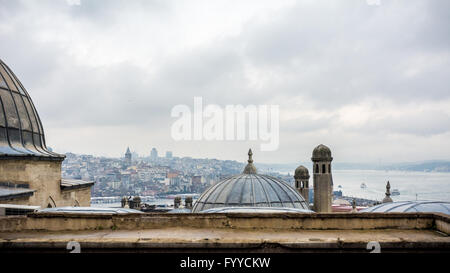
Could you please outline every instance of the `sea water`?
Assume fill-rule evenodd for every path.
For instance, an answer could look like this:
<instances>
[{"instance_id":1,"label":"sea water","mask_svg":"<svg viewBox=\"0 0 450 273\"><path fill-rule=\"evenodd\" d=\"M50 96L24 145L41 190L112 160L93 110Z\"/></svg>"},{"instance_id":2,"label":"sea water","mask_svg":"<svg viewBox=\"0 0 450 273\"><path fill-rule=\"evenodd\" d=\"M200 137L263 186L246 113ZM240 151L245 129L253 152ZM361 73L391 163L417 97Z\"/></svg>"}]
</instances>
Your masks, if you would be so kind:
<instances>
[{"instance_id":1,"label":"sea water","mask_svg":"<svg viewBox=\"0 0 450 273\"><path fill-rule=\"evenodd\" d=\"M450 173L439 172L382 171L368 170L335 170L332 172L333 178L333 190L342 190L344 196L349 196L358 197L380 201L384 198L386 190L386 184L389 180L391 187L391 194L394 188L399 190L400 195L390 197L395 201L418 200L431 200L446 201L450 202ZM362 183L365 183L367 187L364 189L360 188Z\"/></svg>"}]
</instances>

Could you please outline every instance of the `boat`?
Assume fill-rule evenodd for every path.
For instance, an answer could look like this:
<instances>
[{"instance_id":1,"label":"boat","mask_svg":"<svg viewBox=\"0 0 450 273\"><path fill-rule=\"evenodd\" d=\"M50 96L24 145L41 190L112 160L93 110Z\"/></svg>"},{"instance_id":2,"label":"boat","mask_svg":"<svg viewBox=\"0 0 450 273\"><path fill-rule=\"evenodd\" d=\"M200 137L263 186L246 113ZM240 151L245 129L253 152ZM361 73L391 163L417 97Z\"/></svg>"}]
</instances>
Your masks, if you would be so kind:
<instances>
[{"instance_id":1,"label":"boat","mask_svg":"<svg viewBox=\"0 0 450 273\"><path fill-rule=\"evenodd\" d=\"M367 185L363 182L360 186L361 189L366 189L367 187Z\"/></svg>"},{"instance_id":2,"label":"boat","mask_svg":"<svg viewBox=\"0 0 450 273\"><path fill-rule=\"evenodd\" d=\"M393 189L392 194L391 192L392 196L396 196L400 195L400 191L397 189Z\"/></svg>"}]
</instances>

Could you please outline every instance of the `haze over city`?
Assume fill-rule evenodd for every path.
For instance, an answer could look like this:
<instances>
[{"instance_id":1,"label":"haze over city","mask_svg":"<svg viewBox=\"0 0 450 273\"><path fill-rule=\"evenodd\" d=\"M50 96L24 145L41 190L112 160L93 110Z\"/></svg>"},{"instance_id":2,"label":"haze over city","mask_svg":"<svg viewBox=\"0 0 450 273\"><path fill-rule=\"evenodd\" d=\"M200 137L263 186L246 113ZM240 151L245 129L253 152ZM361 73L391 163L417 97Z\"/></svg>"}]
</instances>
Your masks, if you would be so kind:
<instances>
[{"instance_id":1,"label":"haze over city","mask_svg":"<svg viewBox=\"0 0 450 273\"><path fill-rule=\"evenodd\" d=\"M380 1L379 5L369 4L366 0L338 1L188 1L14 1L0 0L0 45L1 59L11 66L31 95L42 120L48 145L56 151L115 157L123 156L127 147L141 155L149 155L152 147L157 147L161 154L170 149L177 156L226 159L245 161L248 148L253 147L255 161L263 163L309 162L312 150L321 142L331 147L336 162L393 162L450 159L450 77L450 54L449 49L450 1ZM280 115L279 148L275 151L259 152L260 141L174 141L171 135L171 126L175 120L171 115L171 109L180 103L193 108L194 97L202 97L204 105L279 105Z\"/></svg>"}]
</instances>

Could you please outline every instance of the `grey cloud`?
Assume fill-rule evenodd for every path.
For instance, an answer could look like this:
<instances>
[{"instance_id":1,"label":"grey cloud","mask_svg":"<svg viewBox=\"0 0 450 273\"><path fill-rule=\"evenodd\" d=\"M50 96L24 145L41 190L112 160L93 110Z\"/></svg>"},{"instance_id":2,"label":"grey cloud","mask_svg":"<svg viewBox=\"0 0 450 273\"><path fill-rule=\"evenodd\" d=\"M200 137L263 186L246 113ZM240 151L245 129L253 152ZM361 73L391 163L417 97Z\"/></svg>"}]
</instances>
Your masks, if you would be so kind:
<instances>
[{"instance_id":1,"label":"grey cloud","mask_svg":"<svg viewBox=\"0 0 450 273\"><path fill-rule=\"evenodd\" d=\"M121 22L117 20L119 15L128 14L137 14L145 11L147 16L158 17L162 20L166 17L170 15L171 9L169 4L167 1L159 0L135 0L131 1L123 0L93 1L85 1L81 0L81 4L69 6L65 5L62 10L69 13L76 20L82 19L87 21L98 27L108 28L112 25L120 24Z\"/></svg>"},{"instance_id":2,"label":"grey cloud","mask_svg":"<svg viewBox=\"0 0 450 273\"><path fill-rule=\"evenodd\" d=\"M56 119L49 116L49 120L57 121L54 125L76 126L85 125L98 126L147 124L164 117L168 117L170 113L166 105L159 103L162 97L158 91L151 88L145 81L147 74L143 69L124 63L105 68L71 67L59 72L56 80L43 88L49 98L56 90L60 90L61 95L43 103L42 107L57 112L64 113L64 116ZM74 107L66 107L70 104ZM67 121L72 122L67 125Z\"/></svg>"},{"instance_id":3,"label":"grey cloud","mask_svg":"<svg viewBox=\"0 0 450 273\"><path fill-rule=\"evenodd\" d=\"M281 122L280 127L282 131L294 133L312 133L321 130L329 128L335 124L332 123L336 122L337 116L335 115L327 118L323 117L315 118L310 116L306 117L306 116L303 117Z\"/></svg>"},{"instance_id":4,"label":"grey cloud","mask_svg":"<svg viewBox=\"0 0 450 273\"><path fill-rule=\"evenodd\" d=\"M166 61L162 66L157 68L157 71L152 79L151 86L163 94L169 95L173 105L178 104L185 104L192 105L193 96L201 96L204 100L204 104L216 104L223 106L230 104L260 104L264 102L268 99L261 91L255 92L249 84L244 72L244 62L240 53L233 45L231 41L226 40L224 41L219 41L211 47L185 51L178 55Z\"/></svg>"},{"instance_id":5,"label":"grey cloud","mask_svg":"<svg viewBox=\"0 0 450 273\"><path fill-rule=\"evenodd\" d=\"M200 45L183 47L155 61L147 56L138 56L147 66L127 61L93 67L76 58L66 46L40 38L39 34L46 31L49 26L34 18L49 20L55 16L61 16L82 35L78 38L101 37L106 33L115 34L114 30L124 24L133 29L143 23L148 32L125 36L124 45L110 45L118 50L129 50L127 57L136 55L127 46L147 41L149 49L161 39L169 43L178 43L176 34L168 40L169 34L183 28L172 21L176 4L168 1L82 1L81 6L69 6L63 1L12 1L0 0L0 17L9 19L0 22L0 56L16 73L30 92L45 126L71 128L98 126L144 126L166 137L171 124L170 109L177 104L192 106L194 96L203 96L205 104L280 104L281 112L295 106L301 109L306 105L292 105L292 99L300 97L310 110L336 112L343 107L375 98L381 98L400 107L411 102L431 104L450 98L449 86L450 56L450 10L448 1L383 1L381 6L368 6L365 1L316 1L300 2L272 13L264 21L255 16L241 26L241 31L230 35L221 35ZM381 119L376 116L361 126L349 127L339 125L337 116L314 118L298 117L280 124L283 137L296 141L296 135L310 136L323 129L334 130L332 137L321 134L320 141L341 142L344 148L352 140L339 140L348 134L357 132L358 136L400 134L427 138L448 133L450 121L448 114L437 111L418 112L411 116L403 114L396 118ZM257 79L256 86L248 76L248 69L256 71ZM336 135L336 129L344 130L343 135ZM282 149L289 150L283 142Z\"/></svg>"},{"instance_id":6,"label":"grey cloud","mask_svg":"<svg viewBox=\"0 0 450 273\"><path fill-rule=\"evenodd\" d=\"M419 29L419 35L415 36L418 44L424 44L427 46L439 51L448 52L450 44L450 28L448 27L450 24L450 2L443 0L439 0L435 1L428 1L424 2L425 6L426 14L421 20L422 25L418 27Z\"/></svg>"},{"instance_id":7,"label":"grey cloud","mask_svg":"<svg viewBox=\"0 0 450 273\"><path fill-rule=\"evenodd\" d=\"M437 111L432 111L426 112L420 111L410 115L406 115L399 117L393 117L379 120L373 124L368 126L375 127L373 130L377 130L383 133L391 133L408 134L426 137L427 136L442 134L450 132L450 116L444 113Z\"/></svg>"},{"instance_id":8,"label":"grey cloud","mask_svg":"<svg viewBox=\"0 0 450 273\"><path fill-rule=\"evenodd\" d=\"M6 18L3 16L9 16L10 18L19 12L26 7L24 1L19 1L21 0L16 1L4 0L0 0L0 6L2 7L0 10L0 16L1 14L2 18Z\"/></svg>"},{"instance_id":9,"label":"grey cloud","mask_svg":"<svg viewBox=\"0 0 450 273\"><path fill-rule=\"evenodd\" d=\"M368 97L388 97L397 101L436 100L449 97L448 87L450 80L446 75L450 69L448 45L444 44L443 50L437 52L427 37L432 36L437 39L449 30L447 26L448 17L441 11L435 16L436 9L426 8L431 5L423 2L409 1L407 5L387 2L379 7L364 5L342 5L329 7L318 4L306 7L299 5L282 15L275 18L265 25L256 25L243 35L246 45L246 54L254 65L275 71L281 67L280 75L287 78L280 88L284 90L287 97L297 94L306 96L319 107L332 108L359 101ZM416 64L411 62L414 58L428 55L435 57L441 55L442 62L432 65L412 77L404 77L405 70ZM448 34L439 41L447 41Z\"/></svg>"},{"instance_id":10,"label":"grey cloud","mask_svg":"<svg viewBox=\"0 0 450 273\"><path fill-rule=\"evenodd\" d=\"M345 131L363 134L374 135L381 137L388 135L397 134L408 135L422 137L429 137L443 134L450 133L450 116L442 111L434 110L418 110L411 113L403 113L399 115L393 115L381 118L376 116L371 117L366 122L356 125L340 124L347 130ZM339 123L334 124L339 126Z\"/></svg>"}]
</instances>

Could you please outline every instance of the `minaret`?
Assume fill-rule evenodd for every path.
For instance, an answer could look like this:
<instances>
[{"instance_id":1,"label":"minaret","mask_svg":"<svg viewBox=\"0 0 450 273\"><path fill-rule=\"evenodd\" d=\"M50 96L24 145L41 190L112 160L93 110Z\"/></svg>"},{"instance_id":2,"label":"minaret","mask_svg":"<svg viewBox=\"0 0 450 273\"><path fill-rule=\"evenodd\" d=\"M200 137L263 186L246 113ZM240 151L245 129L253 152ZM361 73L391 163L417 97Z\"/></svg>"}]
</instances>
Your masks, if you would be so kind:
<instances>
[{"instance_id":1,"label":"minaret","mask_svg":"<svg viewBox=\"0 0 450 273\"><path fill-rule=\"evenodd\" d=\"M312 154L313 168L314 197L314 210L317 212L331 212L332 198L333 187L333 183L331 171L331 164L332 158L330 149L326 145L321 144L314 149Z\"/></svg>"},{"instance_id":2,"label":"minaret","mask_svg":"<svg viewBox=\"0 0 450 273\"><path fill-rule=\"evenodd\" d=\"M131 161L132 155L128 146L126 153L125 154L125 163L127 166L127 167L131 166Z\"/></svg>"},{"instance_id":3,"label":"minaret","mask_svg":"<svg viewBox=\"0 0 450 273\"><path fill-rule=\"evenodd\" d=\"M309 180L310 176L307 168L301 165L302 166L300 166L296 168L294 177L295 181L295 187L297 190L303 197L306 201L308 205L309 203Z\"/></svg>"},{"instance_id":4,"label":"minaret","mask_svg":"<svg viewBox=\"0 0 450 273\"><path fill-rule=\"evenodd\" d=\"M391 182L387 181L386 190L385 197L382 201L382 203L388 203L393 202L393 201L390 196L391 195L390 190L390 183Z\"/></svg>"}]
</instances>

